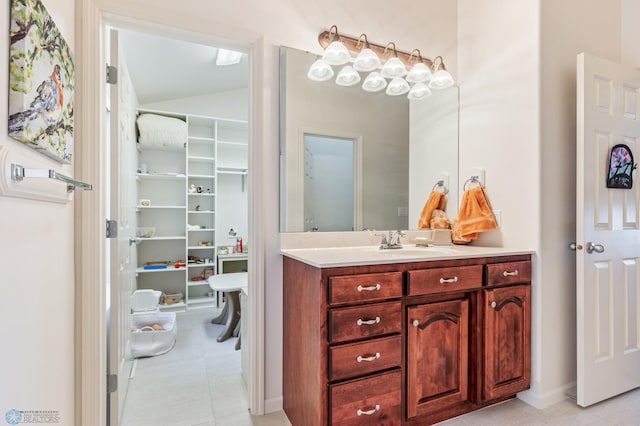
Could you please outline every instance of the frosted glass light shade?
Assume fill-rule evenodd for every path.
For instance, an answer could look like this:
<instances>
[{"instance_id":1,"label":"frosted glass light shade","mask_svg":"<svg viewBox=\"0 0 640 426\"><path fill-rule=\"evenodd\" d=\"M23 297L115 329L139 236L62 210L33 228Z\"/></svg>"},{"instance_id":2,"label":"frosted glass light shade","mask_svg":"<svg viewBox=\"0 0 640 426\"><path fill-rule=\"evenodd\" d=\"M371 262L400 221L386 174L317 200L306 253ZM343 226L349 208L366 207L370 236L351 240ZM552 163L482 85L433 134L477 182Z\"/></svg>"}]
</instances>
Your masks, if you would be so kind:
<instances>
[{"instance_id":1,"label":"frosted glass light shade","mask_svg":"<svg viewBox=\"0 0 640 426\"><path fill-rule=\"evenodd\" d=\"M434 73L429 83L429 87L432 89L445 89L449 87L453 86L454 82L453 78L449 72L443 69L440 69Z\"/></svg>"},{"instance_id":2,"label":"frosted glass light shade","mask_svg":"<svg viewBox=\"0 0 640 426\"><path fill-rule=\"evenodd\" d=\"M349 65L345 65L339 72L335 82L341 86L351 86L356 84L360 82L361 78L358 72L353 67Z\"/></svg>"},{"instance_id":3,"label":"frosted glass light shade","mask_svg":"<svg viewBox=\"0 0 640 426\"><path fill-rule=\"evenodd\" d=\"M382 67L380 72L383 77L388 78L402 77L402 76L406 75L407 71L405 66L401 60L397 57L391 57Z\"/></svg>"},{"instance_id":4,"label":"frosted glass light shade","mask_svg":"<svg viewBox=\"0 0 640 426\"><path fill-rule=\"evenodd\" d=\"M418 62L410 69L405 79L410 83L415 83L428 81L432 77L432 73L430 69L422 62Z\"/></svg>"},{"instance_id":5,"label":"frosted glass light shade","mask_svg":"<svg viewBox=\"0 0 640 426\"><path fill-rule=\"evenodd\" d=\"M418 100L423 99L431 95L432 93L428 86L425 83L419 82L412 86L407 96L408 99L413 100Z\"/></svg>"},{"instance_id":6,"label":"frosted glass light shade","mask_svg":"<svg viewBox=\"0 0 640 426\"><path fill-rule=\"evenodd\" d=\"M400 77L394 77L389 83L386 89L386 94L392 96L397 96L402 95L406 93L410 90L410 87L406 80Z\"/></svg>"},{"instance_id":7,"label":"frosted glass light shade","mask_svg":"<svg viewBox=\"0 0 640 426\"><path fill-rule=\"evenodd\" d=\"M334 76L334 72L330 65L321 59L317 59L311 66L308 71L307 77L311 80L320 82L329 80Z\"/></svg>"},{"instance_id":8,"label":"frosted glass light shade","mask_svg":"<svg viewBox=\"0 0 640 426\"><path fill-rule=\"evenodd\" d=\"M376 71L373 71L366 77L364 83L363 81L362 89L368 92L377 92L384 89L387 85L386 80L382 77L380 73Z\"/></svg>"},{"instance_id":9,"label":"frosted glass light shade","mask_svg":"<svg viewBox=\"0 0 640 426\"><path fill-rule=\"evenodd\" d=\"M374 70L379 67L380 67L381 63L379 58L373 50L369 48L366 48L361 50L357 57L355 59L353 66L357 71L365 72L369 72Z\"/></svg>"},{"instance_id":10,"label":"frosted glass light shade","mask_svg":"<svg viewBox=\"0 0 640 426\"><path fill-rule=\"evenodd\" d=\"M347 49L342 42L338 41L334 41L326 47L324 54L322 59L327 63L331 65L342 65L347 63L351 59L349 53Z\"/></svg>"}]
</instances>

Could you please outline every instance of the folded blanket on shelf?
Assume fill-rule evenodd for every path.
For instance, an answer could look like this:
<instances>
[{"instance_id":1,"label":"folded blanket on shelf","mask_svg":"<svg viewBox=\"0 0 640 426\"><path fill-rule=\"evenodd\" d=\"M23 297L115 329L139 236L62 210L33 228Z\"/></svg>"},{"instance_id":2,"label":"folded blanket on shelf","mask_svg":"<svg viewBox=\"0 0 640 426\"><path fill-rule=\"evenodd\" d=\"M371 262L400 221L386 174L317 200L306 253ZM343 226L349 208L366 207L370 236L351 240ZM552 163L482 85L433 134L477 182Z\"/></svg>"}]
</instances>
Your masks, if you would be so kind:
<instances>
[{"instance_id":1,"label":"folded blanket on shelf","mask_svg":"<svg viewBox=\"0 0 640 426\"><path fill-rule=\"evenodd\" d=\"M187 141L188 130L186 122L176 118L147 113L140 115L137 119L137 124L139 133L138 142L143 146L151 148L160 148L169 149L184 148Z\"/></svg>"}]
</instances>

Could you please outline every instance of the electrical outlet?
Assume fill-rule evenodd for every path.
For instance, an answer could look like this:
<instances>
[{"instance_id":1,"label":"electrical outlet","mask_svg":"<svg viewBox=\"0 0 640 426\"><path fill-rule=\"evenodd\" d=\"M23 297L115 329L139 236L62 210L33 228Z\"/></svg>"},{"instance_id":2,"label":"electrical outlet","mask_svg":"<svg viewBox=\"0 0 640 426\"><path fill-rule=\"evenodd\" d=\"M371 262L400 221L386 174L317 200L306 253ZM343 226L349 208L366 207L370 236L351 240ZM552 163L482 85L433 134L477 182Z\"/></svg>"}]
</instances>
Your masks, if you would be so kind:
<instances>
[{"instance_id":1,"label":"electrical outlet","mask_svg":"<svg viewBox=\"0 0 640 426\"><path fill-rule=\"evenodd\" d=\"M493 210L493 212L496 222L498 228L500 228L502 219L501 218L501 210Z\"/></svg>"},{"instance_id":2,"label":"electrical outlet","mask_svg":"<svg viewBox=\"0 0 640 426\"><path fill-rule=\"evenodd\" d=\"M408 217L408 207L398 207L398 217Z\"/></svg>"}]
</instances>

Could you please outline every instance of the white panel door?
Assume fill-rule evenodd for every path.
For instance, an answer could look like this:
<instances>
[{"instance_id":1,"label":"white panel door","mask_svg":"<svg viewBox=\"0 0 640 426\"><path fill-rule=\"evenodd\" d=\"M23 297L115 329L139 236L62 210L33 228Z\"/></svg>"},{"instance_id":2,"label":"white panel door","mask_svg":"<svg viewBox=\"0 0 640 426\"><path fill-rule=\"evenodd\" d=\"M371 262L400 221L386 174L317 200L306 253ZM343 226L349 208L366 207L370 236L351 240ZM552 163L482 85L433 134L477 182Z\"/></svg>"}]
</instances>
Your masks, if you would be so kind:
<instances>
[{"instance_id":1,"label":"white panel door","mask_svg":"<svg viewBox=\"0 0 640 426\"><path fill-rule=\"evenodd\" d=\"M129 337L130 319L130 297L135 279L133 257L135 253L130 243L130 237L135 236L136 219L135 214L135 175L136 165L134 132L131 128L134 119L131 115L131 89L119 43L117 30L110 30L110 53L109 64L118 68L118 83L110 86L110 169L110 208L109 217L118 221L118 236L110 241L110 307L108 343L109 349L109 373L118 375L118 389L109 396L109 416L111 425L118 425L128 385L128 379L132 364L128 356L130 341Z\"/></svg>"},{"instance_id":2,"label":"white panel door","mask_svg":"<svg viewBox=\"0 0 640 426\"><path fill-rule=\"evenodd\" d=\"M639 321L640 299L640 260L639 189L638 175L635 171L633 189L608 189L606 185L609 151L617 143L626 143L635 154L635 162L640 156L640 72L634 69L581 53L577 62L577 209L576 213L577 299L577 403L582 406L587 406L640 386L640 334Z\"/></svg>"}]
</instances>

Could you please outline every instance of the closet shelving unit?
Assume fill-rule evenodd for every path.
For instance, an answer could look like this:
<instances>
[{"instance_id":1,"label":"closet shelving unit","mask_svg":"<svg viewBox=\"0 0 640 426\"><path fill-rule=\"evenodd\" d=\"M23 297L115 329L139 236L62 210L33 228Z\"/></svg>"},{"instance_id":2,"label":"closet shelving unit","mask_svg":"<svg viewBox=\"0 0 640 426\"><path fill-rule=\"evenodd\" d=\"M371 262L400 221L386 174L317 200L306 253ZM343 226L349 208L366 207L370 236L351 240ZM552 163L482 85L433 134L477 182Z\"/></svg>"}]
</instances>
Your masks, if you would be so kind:
<instances>
[{"instance_id":1,"label":"closet shelving unit","mask_svg":"<svg viewBox=\"0 0 640 426\"><path fill-rule=\"evenodd\" d=\"M240 175L243 192L247 171L247 153L248 127L245 121L139 109L139 113L152 113L181 119L187 123L188 133L186 146L182 149L167 150L144 148L139 149L139 164L145 163L150 173L137 173L138 189L138 199L151 200L149 207L139 204L136 208L139 227L156 227L156 234L151 238L144 238L138 248L137 287L160 290L167 294L183 293L183 302L159 307L164 310L183 310L214 305L215 298L212 294L205 277L216 272L216 260L217 244L230 245L222 236L217 238L216 213L219 201L218 184L221 176ZM144 262L160 260L183 261L187 263L187 267L175 269L171 264L167 269L143 269ZM197 258L200 262L188 262L189 258ZM223 230L226 239L227 230Z\"/></svg>"},{"instance_id":2,"label":"closet shelving unit","mask_svg":"<svg viewBox=\"0 0 640 426\"><path fill-rule=\"evenodd\" d=\"M155 228L154 236L147 238L141 238L141 242L137 247L138 264L136 270L137 288L150 288L162 291L166 294L184 293L185 272L186 268L174 268L175 262L184 259L186 237L184 223L186 207L186 197L184 193L186 179L185 148L162 149L149 147L139 147L138 164L146 164L147 173L136 173L138 203L136 207L137 228ZM144 269L145 262L165 261L169 263L166 269ZM184 310L187 304L183 301L169 305L162 305L161 309L176 310ZM150 205L143 205L141 200L148 200Z\"/></svg>"}]
</instances>

